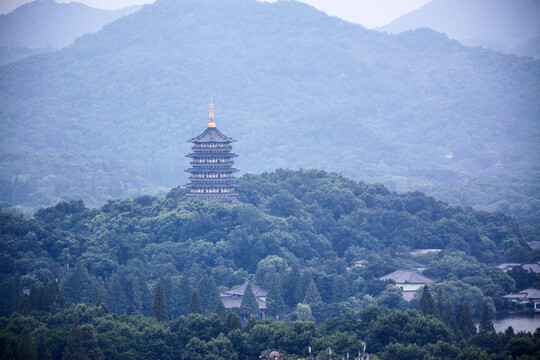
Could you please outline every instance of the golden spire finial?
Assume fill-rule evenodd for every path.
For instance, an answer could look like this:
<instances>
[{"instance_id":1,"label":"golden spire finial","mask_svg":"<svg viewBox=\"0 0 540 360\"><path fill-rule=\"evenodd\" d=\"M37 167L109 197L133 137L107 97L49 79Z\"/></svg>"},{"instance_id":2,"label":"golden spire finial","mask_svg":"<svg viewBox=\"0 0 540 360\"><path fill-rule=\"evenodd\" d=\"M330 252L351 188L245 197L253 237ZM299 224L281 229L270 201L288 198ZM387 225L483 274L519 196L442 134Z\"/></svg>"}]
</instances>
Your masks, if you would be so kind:
<instances>
[{"instance_id":1,"label":"golden spire finial","mask_svg":"<svg viewBox=\"0 0 540 360\"><path fill-rule=\"evenodd\" d=\"M216 127L216 125L214 121L214 114L213 107L214 109L213 100L213 95L212 93L210 94L211 98L211 102L209 106L210 110L210 112L209 116L210 120L208 124L208 127Z\"/></svg>"}]
</instances>

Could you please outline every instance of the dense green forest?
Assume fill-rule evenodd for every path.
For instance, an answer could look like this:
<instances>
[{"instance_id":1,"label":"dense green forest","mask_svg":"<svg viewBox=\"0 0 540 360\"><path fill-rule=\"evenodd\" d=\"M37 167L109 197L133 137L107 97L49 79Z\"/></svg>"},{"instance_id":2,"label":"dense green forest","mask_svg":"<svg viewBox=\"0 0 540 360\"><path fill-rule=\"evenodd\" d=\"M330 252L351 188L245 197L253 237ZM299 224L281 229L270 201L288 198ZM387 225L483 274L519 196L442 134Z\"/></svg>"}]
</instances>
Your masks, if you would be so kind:
<instances>
[{"instance_id":1,"label":"dense green forest","mask_svg":"<svg viewBox=\"0 0 540 360\"><path fill-rule=\"evenodd\" d=\"M239 201L232 204L188 199L183 188L174 188L163 198L148 196L109 202L99 209L86 208L82 201L64 202L38 211L33 219L0 212L0 284L2 293L0 347L5 355L22 351L18 344L31 338L37 349L47 349L56 360L72 347L92 347L97 359L157 358L255 358L265 351L274 350L305 358L308 345L322 356L331 347L337 354L356 353L362 341L369 344L368 352L386 359L398 359L409 353L420 359L440 358L439 354L460 359L485 358L502 359L507 355L531 357L539 353L539 334L495 334L488 326L494 311L507 308L500 295L540 284L538 275L504 272L492 266L501 261L539 261L540 253L527 246L527 239L539 235L530 228L525 232L507 215L451 206L418 192L399 194L380 185L357 182L338 174L315 170L296 171L280 170L271 173L243 175L239 180ZM219 310L218 291L248 282L269 289L267 316L288 320L280 323L269 321L241 323L257 311L242 309L228 314ZM402 259L411 258L410 250L419 248L442 248L442 252L412 257L429 265L424 274L439 281L407 304L396 285L376 279L399 268L409 268ZM470 316L484 316L487 330L477 335ZM356 260L367 260L366 266L352 266ZM31 291L21 299L22 289Z\"/></svg>"},{"instance_id":2,"label":"dense green forest","mask_svg":"<svg viewBox=\"0 0 540 360\"><path fill-rule=\"evenodd\" d=\"M247 173L269 171L279 168L319 168L369 182L379 182L394 190L421 190L446 202L510 214L531 225L539 224L538 130L540 82L539 61L464 46L432 30L422 29L395 36L372 31L325 14L305 4L292 1L264 3L253 0L161 0L104 27L102 31L79 38L72 46L50 53L36 55L0 68L0 200L20 207L28 214L61 201L82 198L88 206L100 206L108 200L169 191L170 187L188 182L183 172L189 165L181 160L190 150L186 141L204 130L210 92L214 93L217 125L224 133L236 139L237 167Z\"/></svg>"}]
</instances>

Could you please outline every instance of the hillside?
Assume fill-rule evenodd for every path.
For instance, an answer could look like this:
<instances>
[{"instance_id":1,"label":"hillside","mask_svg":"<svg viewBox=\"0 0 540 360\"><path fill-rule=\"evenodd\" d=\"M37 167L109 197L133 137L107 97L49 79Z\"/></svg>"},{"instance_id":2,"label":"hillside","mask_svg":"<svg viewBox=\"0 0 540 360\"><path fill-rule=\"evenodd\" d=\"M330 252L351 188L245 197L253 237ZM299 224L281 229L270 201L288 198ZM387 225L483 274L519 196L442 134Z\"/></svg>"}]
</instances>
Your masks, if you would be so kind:
<instances>
[{"instance_id":1,"label":"hillside","mask_svg":"<svg viewBox=\"0 0 540 360\"><path fill-rule=\"evenodd\" d=\"M175 188L164 198L145 196L132 200L110 201L99 209L87 209L81 201L65 202L37 211L35 219L29 220L6 214L0 215L1 253L5 266L0 269L0 281L19 275L24 288L45 277L61 279L68 301L93 304L97 299L98 280L108 284L117 277L124 279L139 277L153 283L161 278L177 278L185 274L195 284L203 274L211 275L218 286L229 288L249 280L270 289L272 278L270 274L277 271L281 282L285 280L287 266L310 271L325 303L348 301L348 296L333 296L332 283L336 275L344 276L344 293L356 297L360 307L365 294L378 295L382 289L369 281L408 266L399 258L408 258L411 250L421 248L440 248L442 253L422 258L429 266L425 274L441 281L464 281L461 295L455 294L451 282L443 286L456 304L468 300L475 313L480 313L484 299L500 307L504 305L499 297L514 289L514 281L499 269L488 268L502 261L528 261L537 256L528 246L517 224L507 216L450 206L418 192L399 194L391 192L380 184L367 184L320 171L277 171L260 175L244 175L239 182L239 202L231 204L208 201L188 200L183 189ZM348 271L353 262L366 259L369 265ZM170 313L180 315L183 311L171 298ZM295 306L294 291L283 297L288 305ZM122 306L114 297L109 304L112 310ZM69 281L70 276L89 278ZM128 306L117 311L131 313ZM324 318L330 313L324 312L317 316ZM355 306L355 300L345 307Z\"/></svg>"},{"instance_id":2,"label":"hillside","mask_svg":"<svg viewBox=\"0 0 540 360\"><path fill-rule=\"evenodd\" d=\"M77 37L100 30L103 26L122 17L137 11L142 6L132 6L117 10L107 10L91 8L81 3L74 2L68 3L58 3L53 0L36 0L19 7L10 13L0 16L0 46L34 49L42 49L47 48L52 49L64 47L70 45Z\"/></svg>"},{"instance_id":3,"label":"hillside","mask_svg":"<svg viewBox=\"0 0 540 360\"><path fill-rule=\"evenodd\" d=\"M81 201L64 202L38 211L33 220L0 212L0 326L2 358L31 346L30 331L42 350L47 347L55 358L67 358L79 322L98 339L85 343L102 349L107 359L257 359L263 351L274 350L290 355L283 359L307 358L308 344L323 360L330 345L334 355L357 352L363 342L382 359L434 358L439 359L479 358L470 353L516 354L535 354L538 350L538 330L535 334L536 344L509 330L504 333L477 334L471 316L509 308L500 295L540 284L539 274L507 273L493 266L499 261L538 261L540 252L529 249L519 227L509 216L450 206L418 192L397 195L379 184L368 184L318 170L302 171L278 170L271 173L244 175L239 182L239 201L231 204L187 199L184 189L174 188L163 198L147 196L109 202L99 209L87 209ZM410 250L420 247L443 249L439 252L412 258L428 267L422 274L438 280L416 294L409 304L395 283L377 279L397 269L409 269ZM239 317L259 316L259 309L242 305L227 312L218 292L246 283L267 289L265 321L250 319L244 327ZM21 294L30 287L29 296Z\"/></svg>"},{"instance_id":4,"label":"hillside","mask_svg":"<svg viewBox=\"0 0 540 360\"><path fill-rule=\"evenodd\" d=\"M210 93L214 93L217 128L235 139L236 166L244 172L263 172L278 168L320 168L362 180L381 182L397 190L422 189L441 199L486 209L499 209L534 223L538 218L538 130L540 81L540 65L530 59L508 56L476 48L467 48L427 28L395 36L384 34L328 16L305 4L294 2L261 3L254 0L211 0L206 2L161 0L109 25L97 33L79 38L73 45L53 53L37 55L0 69L0 115L3 120L0 140L1 200L33 209L53 204L61 199L81 198L92 207L112 198L162 191L186 183L188 140L204 130Z\"/></svg>"},{"instance_id":5,"label":"hillside","mask_svg":"<svg viewBox=\"0 0 540 360\"><path fill-rule=\"evenodd\" d=\"M405 31L425 27L444 33L450 38L455 39L466 45L473 46L479 46L509 53L519 53L518 48L523 46L534 38L540 36L540 2L533 0L433 0L416 10L402 16L379 29L383 31L396 34Z\"/></svg>"}]
</instances>

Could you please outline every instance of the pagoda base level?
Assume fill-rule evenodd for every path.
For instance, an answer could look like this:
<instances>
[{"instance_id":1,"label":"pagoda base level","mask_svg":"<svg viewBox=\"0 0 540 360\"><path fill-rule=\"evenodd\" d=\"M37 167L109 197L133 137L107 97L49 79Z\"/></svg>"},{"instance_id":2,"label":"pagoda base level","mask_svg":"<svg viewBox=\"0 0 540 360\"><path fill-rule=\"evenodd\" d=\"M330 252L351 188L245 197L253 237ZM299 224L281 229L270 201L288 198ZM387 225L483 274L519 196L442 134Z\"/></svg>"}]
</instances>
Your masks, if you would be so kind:
<instances>
[{"instance_id":1,"label":"pagoda base level","mask_svg":"<svg viewBox=\"0 0 540 360\"><path fill-rule=\"evenodd\" d=\"M189 193L185 195L189 198L193 198L203 200L214 200L229 201L233 201L237 199L238 194L201 194Z\"/></svg>"}]
</instances>

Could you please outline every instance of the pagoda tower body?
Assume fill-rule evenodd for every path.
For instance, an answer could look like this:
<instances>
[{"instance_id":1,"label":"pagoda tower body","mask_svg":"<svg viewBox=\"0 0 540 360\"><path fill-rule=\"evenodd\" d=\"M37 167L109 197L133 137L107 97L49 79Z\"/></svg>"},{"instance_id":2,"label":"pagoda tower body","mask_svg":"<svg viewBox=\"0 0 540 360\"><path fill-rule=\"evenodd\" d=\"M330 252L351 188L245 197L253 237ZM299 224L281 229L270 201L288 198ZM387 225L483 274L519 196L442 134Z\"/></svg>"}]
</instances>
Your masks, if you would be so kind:
<instances>
[{"instance_id":1,"label":"pagoda tower body","mask_svg":"<svg viewBox=\"0 0 540 360\"><path fill-rule=\"evenodd\" d=\"M228 201L235 200L238 195L236 191L236 179L234 175L238 170L233 167L234 163L233 158L238 155L231 153L232 148L231 143L237 141L222 134L216 127L214 119L213 105L211 101L210 108L210 119L207 129L200 135L187 141L193 144L192 148L193 152L186 156L192 159L190 163L192 167L185 172L190 173L189 179L191 182L185 186L189 189L187 196L191 198L206 199L214 199Z\"/></svg>"}]
</instances>

